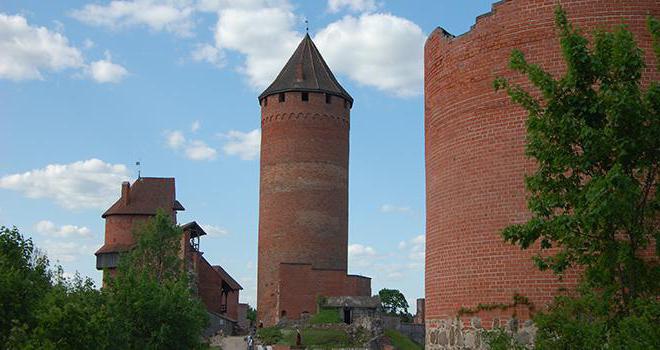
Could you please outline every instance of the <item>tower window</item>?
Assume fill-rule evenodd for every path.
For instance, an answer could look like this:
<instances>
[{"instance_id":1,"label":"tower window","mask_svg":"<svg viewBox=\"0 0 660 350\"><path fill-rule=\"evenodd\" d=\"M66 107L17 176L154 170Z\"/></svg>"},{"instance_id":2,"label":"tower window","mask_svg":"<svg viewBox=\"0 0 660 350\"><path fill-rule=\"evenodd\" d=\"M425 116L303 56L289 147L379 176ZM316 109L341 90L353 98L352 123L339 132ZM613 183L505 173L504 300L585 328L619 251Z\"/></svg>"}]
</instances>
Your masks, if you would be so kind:
<instances>
[{"instance_id":1,"label":"tower window","mask_svg":"<svg viewBox=\"0 0 660 350\"><path fill-rule=\"evenodd\" d=\"M265 97L263 100L263 106L267 106L268 98L269 97Z\"/></svg>"},{"instance_id":2,"label":"tower window","mask_svg":"<svg viewBox=\"0 0 660 350\"><path fill-rule=\"evenodd\" d=\"M332 95L328 94L325 94L325 100L326 104L330 104L331 102Z\"/></svg>"},{"instance_id":3,"label":"tower window","mask_svg":"<svg viewBox=\"0 0 660 350\"><path fill-rule=\"evenodd\" d=\"M285 93L279 93L279 102L284 102L285 100Z\"/></svg>"},{"instance_id":4,"label":"tower window","mask_svg":"<svg viewBox=\"0 0 660 350\"><path fill-rule=\"evenodd\" d=\"M349 102L346 100L344 100L344 108L349 108Z\"/></svg>"},{"instance_id":5,"label":"tower window","mask_svg":"<svg viewBox=\"0 0 660 350\"><path fill-rule=\"evenodd\" d=\"M309 94L306 92L302 92L301 97L303 102L304 101L309 101Z\"/></svg>"}]
</instances>

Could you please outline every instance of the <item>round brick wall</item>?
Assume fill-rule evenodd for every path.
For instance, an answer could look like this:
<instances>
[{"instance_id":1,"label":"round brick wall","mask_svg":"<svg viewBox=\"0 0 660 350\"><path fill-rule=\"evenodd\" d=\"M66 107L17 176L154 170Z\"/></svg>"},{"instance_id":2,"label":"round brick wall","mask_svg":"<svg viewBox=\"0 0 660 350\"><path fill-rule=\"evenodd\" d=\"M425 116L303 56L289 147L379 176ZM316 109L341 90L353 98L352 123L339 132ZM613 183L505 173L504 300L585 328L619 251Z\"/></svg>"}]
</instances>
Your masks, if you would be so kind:
<instances>
[{"instance_id":1,"label":"round brick wall","mask_svg":"<svg viewBox=\"0 0 660 350\"><path fill-rule=\"evenodd\" d=\"M278 321L277 294L284 291L278 291L279 263L291 263L312 264L313 269L347 270L349 121L350 107L341 97L333 96L327 102L325 93L308 93L308 101L302 101L302 92L286 92L284 101L280 103L279 94L271 95L261 101L262 111L262 130L260 184L258 282L258 304L259 320L268 326Z\"/></svg>"},{"instance_id":2,"label":"round brick wall","mask_svg":"<svg viewBox=\"0 0 660 350\"><path fill-rule=\"evenodd\" d=\"M526 111L512 103L504 92L495 92L491 84L496 76L503 76L533 91L526 78L511 72L507 66L513 48L521 49L529 62L536 63L558 76L564 71L554 19L555 0L511 0L495 3L491 12L477 18L477 24L467 33L455 38L439 28L430 35L425 46L425 124L427 209L426 268L425 282L427 327L450 327L437 321L454 317L461 307L474 308L480 303L510 303L515 293L528 297L537 309L550 302L560 287L574 287L577 273L570 274L561 282L552 274L539 272L530 261L535 249L524 251L503 242L499 232L508 225L524 222L531 217L526 208L524 174L534 171L534 163L524 156ZM648 66L644 76L646 81L659 79L652 53L650 35L646 27L646 16L659 15L660 2L656 0L561 0L571 22L588 33L598 27L610 28L622 22L626 23L645 52ZM492 322L511 316L512 310L479 314L485 327L492 327ZM518 316L526 319L525 308L518 307ZM436 334L436 340L445 338Z\"/></svg>"}]
</instances>

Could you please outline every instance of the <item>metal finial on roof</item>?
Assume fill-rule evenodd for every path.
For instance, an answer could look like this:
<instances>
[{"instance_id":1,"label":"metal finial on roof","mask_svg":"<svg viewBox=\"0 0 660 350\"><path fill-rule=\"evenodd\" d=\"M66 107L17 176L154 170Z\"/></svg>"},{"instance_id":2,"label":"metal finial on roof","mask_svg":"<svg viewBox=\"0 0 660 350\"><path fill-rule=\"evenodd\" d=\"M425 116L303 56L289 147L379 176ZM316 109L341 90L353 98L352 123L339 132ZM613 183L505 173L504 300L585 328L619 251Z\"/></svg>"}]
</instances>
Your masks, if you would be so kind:
<instances>
[{"instance_id":1,"label":"metal finial on roof","mask_svg":"<svg viewBox=\"0 0 660 350\"><path fill-rule=\"evenodd\" d=\"M308 19L305 19L305 28L307 34L309 30L309 23Z\"/></svg>"},{"instance_id":2,"label":"metal finial on roof","mask_svg":"<svg viewBox=\"0 0 660 350\"><path fill-rule=\"evenodd\" d=\"M140 179L141 177L141 161L137 160L139 161L136 161L135 163L137 170L138 175L137 178Z\"/></svg>"}]
</instances>

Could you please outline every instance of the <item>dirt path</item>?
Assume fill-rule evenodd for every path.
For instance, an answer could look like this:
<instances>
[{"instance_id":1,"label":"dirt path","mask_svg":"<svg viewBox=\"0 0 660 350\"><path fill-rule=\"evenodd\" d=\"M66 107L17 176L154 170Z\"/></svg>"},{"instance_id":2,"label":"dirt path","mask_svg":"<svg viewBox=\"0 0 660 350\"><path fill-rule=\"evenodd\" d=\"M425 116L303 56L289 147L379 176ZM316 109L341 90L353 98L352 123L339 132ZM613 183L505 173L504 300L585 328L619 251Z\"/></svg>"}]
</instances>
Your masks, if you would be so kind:
<instances>
[{"instance_id":1,"label":"dirt path","mask_svg":"<svg viewBox=\"0 0 660 350\"><path fill-rule=\"evenodd\" d=\"M231 337L227 337L223 338L221 346L223 350L245 350L247 349L247 345L245 341L243 336L229 336Z\"/></svg>"}]
</instances>

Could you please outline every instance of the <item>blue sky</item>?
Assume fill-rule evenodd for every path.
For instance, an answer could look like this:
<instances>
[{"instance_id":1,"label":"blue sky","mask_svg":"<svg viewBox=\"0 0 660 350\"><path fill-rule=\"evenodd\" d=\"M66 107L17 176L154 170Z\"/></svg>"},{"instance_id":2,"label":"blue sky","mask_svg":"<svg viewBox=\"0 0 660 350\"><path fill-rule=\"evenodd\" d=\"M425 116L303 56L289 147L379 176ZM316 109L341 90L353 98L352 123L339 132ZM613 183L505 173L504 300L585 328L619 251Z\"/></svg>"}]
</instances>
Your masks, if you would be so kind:
<instances>
[{"instance_id":1,"label":"blue sky","mask_svg":"<svg viewBox=\"0 0 660 350\"><path fill-rule=\"evenodd\" d=\"M196 220L211 232L200 244L209 262L221 265L245 287L240 299L254 305L256 290L260 114L257 96L278 72L304 34L305 18L309 20L310 33L336 76L355 99L351 120L349 198L349 272L373 277L373 293L384 287L401 289L411 302L424 295L424 147L422 77L422 46L427 35L439 25L455 35L467 31L478 15L489 11L492 1L256 0L186 0L78 1L4 0L0 4L0 225L17 227L69 273L77 272L100 281L93 253L102 243L104 222L99 215L119 196L121 180L136 179L135 161L141 161L143 176L176 177L177 197L187 210L179 214L179 223Z\"/></svg>"}]
</instances>

